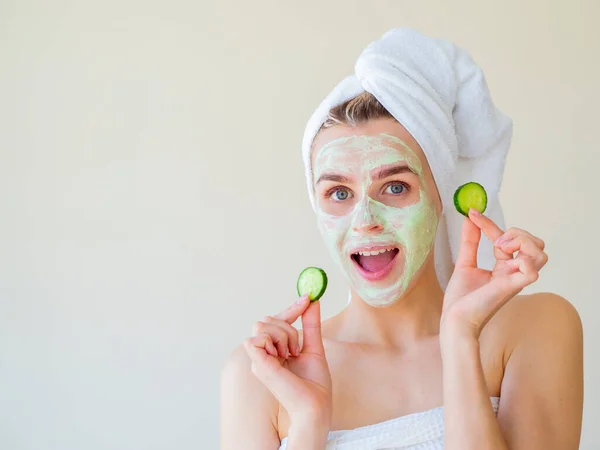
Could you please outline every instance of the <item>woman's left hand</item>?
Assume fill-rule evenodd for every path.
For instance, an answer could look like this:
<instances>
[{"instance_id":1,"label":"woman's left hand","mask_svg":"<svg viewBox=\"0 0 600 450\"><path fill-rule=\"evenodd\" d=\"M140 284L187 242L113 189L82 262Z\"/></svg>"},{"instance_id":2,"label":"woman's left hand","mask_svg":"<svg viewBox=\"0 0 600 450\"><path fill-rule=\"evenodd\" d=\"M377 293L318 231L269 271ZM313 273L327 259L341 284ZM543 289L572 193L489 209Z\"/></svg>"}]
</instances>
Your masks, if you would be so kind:
<instances>
[{"instance_id":1,"label":"woman's left hand","mask_svg":"<svg viewBox=\"0 0 600 450\"><path fill-rule=\"evenodd\" d=\"M511 228L504 232L489 218L472 209L463 224L460 248L454 271L445 292L441 322L441 331L446 332L466 334L471 337L478 339L482 329L497 311L524 288L538 279L541 268L546 264L548 257L544 251L545 245L542 240L521 229ZM481 236L482 231L494 245L494 254L496 262L492 271L477 268L477 252Z\"/></svg>"}]
</instances>

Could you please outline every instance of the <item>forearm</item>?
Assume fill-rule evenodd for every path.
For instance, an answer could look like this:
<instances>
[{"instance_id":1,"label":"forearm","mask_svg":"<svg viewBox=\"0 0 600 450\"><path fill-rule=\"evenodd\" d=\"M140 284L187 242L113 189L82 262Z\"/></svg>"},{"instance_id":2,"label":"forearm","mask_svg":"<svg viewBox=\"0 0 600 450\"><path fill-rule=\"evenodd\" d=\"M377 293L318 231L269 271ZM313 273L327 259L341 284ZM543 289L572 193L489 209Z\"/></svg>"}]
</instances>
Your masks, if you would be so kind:
<instances>
[{"instance_id":1,"label":"forearm","mask_svg":"<svg viewBox=\"0 0 600 450\"><path fill-rule=\"evenodd\" d=\"M329 430L324 427L316 420L304 421L298 424L292 424L288 432L287 450L325 450Z\"/></svg>"},{"instance_id":2,"label":"forearm","mask_svg":"<svg viewBox=\"0 0 600 450\"><path fill-rule=\"evenodd\" d=\"M477 338L462 334L450 329L446 329L441 332L440 336L443 365L443 388L445 432L445 450L509 450L503 437L491 404L485 380L480 356L479 343Z\"/></svg>"}]
</instances>

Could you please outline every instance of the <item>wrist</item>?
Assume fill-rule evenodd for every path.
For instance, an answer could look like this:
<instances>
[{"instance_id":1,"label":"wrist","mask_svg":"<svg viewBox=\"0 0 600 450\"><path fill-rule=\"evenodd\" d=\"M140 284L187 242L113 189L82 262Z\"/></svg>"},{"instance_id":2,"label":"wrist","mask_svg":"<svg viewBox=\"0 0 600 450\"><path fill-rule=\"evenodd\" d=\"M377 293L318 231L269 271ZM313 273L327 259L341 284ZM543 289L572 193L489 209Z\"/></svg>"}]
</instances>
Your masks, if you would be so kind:
<instances>
[{"instance_id":1,"label":"wrist","mask_svg":"<svg viewBox=\"0 0 600 450\"><path fill-rule=\"evenodd\" d=\"M288 432L287 450L325 450L330 427L329 423L316 417L312 418L305 418L291 422Z\"/></svg>"},{"instance_id":2,"label":"wrist","mask_svg":"<svg viewBox=\"0 0 600 450\"><path fill-rule=\"evenodd\" d=\"M449 353L469 353L475 350L479 351L479 335L480 333L471 326L466 326L455 323L446 322L440 325L440 345L442 354Z\"/></svg>"},{"instance_id":3,"label":"wrist","mask_svg":"<svg viewBox=\"0 0 600 450\"><path fill-rule=\"evenodd\" d=\"M474 339L478 340L481 332L481 326L457 312L452 310L450 311L442 312L442 315L440 319L440 338L449 339Z\"/></svg>"}]
</instances>

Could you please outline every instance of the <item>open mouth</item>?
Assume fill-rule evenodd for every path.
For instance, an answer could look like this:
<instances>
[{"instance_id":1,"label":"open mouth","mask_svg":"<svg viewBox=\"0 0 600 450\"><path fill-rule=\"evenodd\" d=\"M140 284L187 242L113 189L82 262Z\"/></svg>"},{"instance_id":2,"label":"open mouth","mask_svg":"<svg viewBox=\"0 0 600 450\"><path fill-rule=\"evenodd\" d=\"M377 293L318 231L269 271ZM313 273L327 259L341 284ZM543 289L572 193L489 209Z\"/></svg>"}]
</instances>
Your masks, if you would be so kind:
<instances>
[{"instance_id":1,"label":"open mouth","mask_svg":"<svg viewBox=\"0 0 600 450\"><path fill-rule=\"evenodd\" d=\"M391 272L397 255L399 253L399 249L395 247L381 247L367 250L362 250L352 254L351 257L360 274L365 278L371 281L381 280Z\"/></svg>"}]
</instances>

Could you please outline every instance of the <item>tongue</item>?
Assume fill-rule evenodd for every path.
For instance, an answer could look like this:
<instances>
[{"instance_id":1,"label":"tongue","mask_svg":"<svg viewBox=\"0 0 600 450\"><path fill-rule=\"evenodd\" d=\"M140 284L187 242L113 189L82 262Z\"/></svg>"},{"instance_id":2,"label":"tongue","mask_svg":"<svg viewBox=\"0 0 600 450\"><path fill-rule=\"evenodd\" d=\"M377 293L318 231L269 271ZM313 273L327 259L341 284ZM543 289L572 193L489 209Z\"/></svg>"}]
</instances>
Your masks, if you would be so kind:
<instances>
[{"instance_id":1,"label":"tongue","mask_svg":"<svg viewBox=\"0 0 600 450\"><path fill-rule=\"evenodd\" d=\"M396 252L392 251L388 251L375 255L368 256L362 255L357 255L357 261L366 271L373 272L377 272L381 270L385 267L391 262L394 257Z\"/></svg>"}]
</instances>

